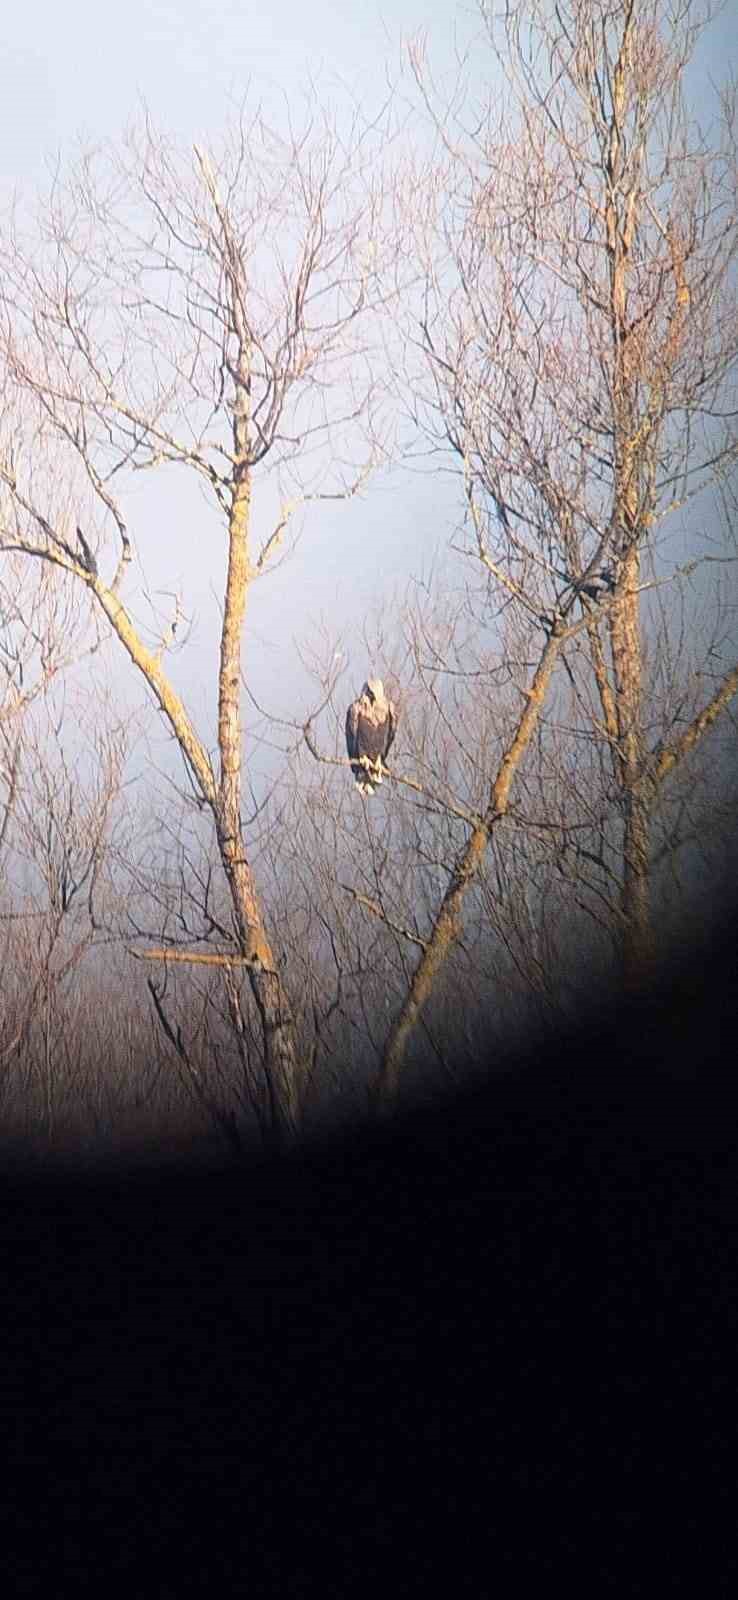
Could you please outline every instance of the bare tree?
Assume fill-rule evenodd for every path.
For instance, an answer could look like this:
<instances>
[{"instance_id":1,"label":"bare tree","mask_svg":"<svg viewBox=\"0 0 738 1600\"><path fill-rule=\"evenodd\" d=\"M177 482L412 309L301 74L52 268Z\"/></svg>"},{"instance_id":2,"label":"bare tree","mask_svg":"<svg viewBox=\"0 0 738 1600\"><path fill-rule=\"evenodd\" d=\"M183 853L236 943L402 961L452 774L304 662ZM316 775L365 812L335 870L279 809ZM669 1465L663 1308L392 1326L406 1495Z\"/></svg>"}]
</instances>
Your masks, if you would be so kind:
<instances>
[{"instance_id":1,"label":"bare tree","mask_svg":"<svg viewBox=\"0 0 738 1600\"><path fill-rule=\"evenodd\" d=\"M59 1014L60 995L91 952L111 939L100 918L100 899L105 897L106 863L119 799L127 733L120 725L104 729L99 718L93 730L91 749L77 748L71 760L60 739L60 708L46 700L45 716L26 717L15 747L13 806L4 831L3 892L0 902L0 923L6 936L1 989L4 1012L0 1054L7 1076L9 1060L19 1062L27 1077L36 1073L42 1086L47 1130L51 1134L59 1076L58 1061L67 1044ZM84 718L78 703L75 721L77 735Z\"/></svg>"},{"instance_id":2,"label":"bare tree","mask_svg":"<svg viewBox=\"0 0 738 1600\"><path fill-rule=\"evenodd\" d=\"M99 631L89 625L95 621L80 608L80 596L65 577L51 568L32 572L23 558L8 556L0 569L0 728L4 742L12 739L14 730L19 728L28 707L48 690L70 668L97 650L100 640Z\"/></svg>"},{"instance_id":3,"label":"bare tree","mask_svg":"<svg viewBox=\"0 0 738 1600\"><path fill-rule=\"evenodd\" d=\"M404 1050L414 1028L421 1026L425 1052L443 1077L449 1069L448 1044L457 1052L465 1020L483 1007L489 968L510 974L517 962L516 993L546 995L547 976L528 954L518 955L528 915L519 909L531 884L518 833L506 867L516 880L493 919L484 919L486 846L498 819L509 812L513 780L538 724L548 682L565 639L584 628L582 620L553 630L536 662L529 631L508 616L493 641L480 596L458 581L458 564L450 555L430 583L410 583L402 606L383 610L375 638L367 638L367 658L378 663L401 715L383 790L365 803L347 783L343 728L347 690L335 662L343 657L335 639L324 640L322 669L315 663L320 705L302 731L309 753L320 765L315 781L297 772L291 789L300 824L286 831L297 841L309 840L310 883L305 895L315 910L317 892L337 979L334 1009L363 1027L366 1047L360 1065L378 1075L381 1093L392 1099ZM466 1016L448 1010L448 982L437 1006L430 1007L441 969L464 986Z\"/></svg>"},{"instance_id":4,"label":"bare tree","mask_svg":"<svg viewBox=\"0 0 738 1600\"><path fill-rule=\"evenodd\" d=\"M488 797L457 858L434 925L387 1043L380 1083L392 1095L408 1039L461 927L461 905L480 872L492 832L509 809L512 785L538 728L548 692L555 709L574 673L581 702L595 690L589 729L603 746L621 832L618 929L626 976L642 983L653 956L650 896L652 819L661 786L714 724L738 688L736 656L685 722L686 696L672 695L671 719L653 737L653 704L645 705L646 646L654 593L735 556L730 540L718 551L705 540L688 562L670 559L665 536L682 533L697 509L714 524L715 493L726 488L736 460L735 377L738 340L734 274L736 241L734 102L726 95L717 109L713 147L688 114L684 79L696 38L708 18L687 0L672 13L660 0L595 0L556 6L525 0L488 27L507 93L471 94L464 72L450 98L437 92L420 46L410 53L414 74L436 131L436 151L422 173L414 172L404 211L415 216L413 246L425 277L423 294L408 318L407 387L422 440L455 456L463 482L470 554L489 578L489 621L513 611L529 631L533 667Z\"/></svg>"},{"instance_id":5,"label":"bare tree","mask_svg":"<svg viewBox=\"0 0 738 1600\"><path fill-rule=\"evenodd\" d=\"M356 120L341 136L315 114L305 132L280 137L258 115L241 119L217 155L199 147L183 156L147 124L121 148L86 154L68 178L56 180L36 226L11 217L2 246L2 351L6 405L0 450L0 548L60 567L85 587L142 676L177 740L195 797L211 814L232 908L232 936L223 961L244 963L260 1020L274 1127L289 1135L297 1126L304 1081L287 987L278 971L251 862L242 812L241 647L251 586L273 563L295 511L309 500L352 496L379 452L371 427L373 383L363 325L376 302L382 218L370 165L383 131ZM177 466L194 474L219 517L227 551L217 669L217 767L164 660L182 619L179 598L167 627L153 642L135 619L131 593L134 550L129 507L136 474ZM258 536L252 497L258 473L275 470L282 505L271 531ZM361 444L353 437L355 469L346 469L347 425L361 423Z\"/></svg>"}]
</instances>

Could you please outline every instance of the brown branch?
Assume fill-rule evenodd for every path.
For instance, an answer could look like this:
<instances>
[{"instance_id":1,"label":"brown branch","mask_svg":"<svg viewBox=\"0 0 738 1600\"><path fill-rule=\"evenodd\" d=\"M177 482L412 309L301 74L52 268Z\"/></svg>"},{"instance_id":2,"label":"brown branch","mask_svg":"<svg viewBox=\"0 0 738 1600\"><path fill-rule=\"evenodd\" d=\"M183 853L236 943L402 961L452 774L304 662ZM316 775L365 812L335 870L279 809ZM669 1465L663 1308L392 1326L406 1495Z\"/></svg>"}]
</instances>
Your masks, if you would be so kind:
<instances>
[{"instance_id":1,"label":"brown branch","mask_svg":"<svg viewBox=\"0 0 738 1600\"><path fill-rule=\"evenodd\" d=\"M540 717L552 673L567 632L558 626L548 638L530 688L526 693L526 704L511 740L501 760L491 791L486 815L474 827L462 851L458 855L431 934L415 972L401 1010L389 1034L375 1088L379 1103L389 1104L395 1096L407 1044L436 983L443 965L460 936L463 903L469 889L480 873L492 829L507 813L514 778Z\"/></svg>"},{"instance_id":2,"label":"brown branch","mask_svg":"<svg viewBox=\"0 0 738 1600\"><path fill-rule=\"evenodd\" d=\"M653 782L660 784L668 775L689 753L712 726L738 690L738 664L727 676L711 700L679 738L670 745L661 750L649 775Z\"/></svg>"},{"instance_id":3,"label":"brown branch","mask_svg":"<svg viewBox=\"0 0 738 1600\"><path fill-rule=\"evenodd\" d=\"M396 773L383 764L382 775L385 780L411 790L433 805L472 826L479 820L477 816L455 803L434 793L416 779ZM312 717L303 725L302 732L303 738L311 755L319 764L351 769L358 764L368 771L372 771L374 765L369 757L331 757L323 754L316 745L312 732Z\"/></svg>"},{"instance_id":4,"label":"brown branch","mask_svg":"<svg viewBox=\"0 0 738 1600\"><path fill-rule=\"evenodd\" d=\"M608 674L606 661L597 620L588 621L587 632L589 640L592 666L603 714L605 730L612 749L617 748L618 731L615 701Z\"/></svg>"},{"instance_id":5,"label":"brown branch","mask_svg":"<svg viewBox=\"0 0 738 1600\"><path fill-rule=\"evenodd\" d=\"M169 963L193 964L220 968L237 966L254 967L255 959L229 952L208 953L193 951L189 952L173 948L157 948L145 950L139 950L128 946L128 954L139 960L162 961Z\"/></svg>"},{"instance_id":6,"label":"brown branch","mask_svg":"<svg viewBox=\"0 0 738 1600\"><path fill-rule=\"evenodd\" d=\"M352 896L355 901L367 910L393 932L399 936L425 950L427 942L409 930L397 924L389 917L380 903L345 883L340 882L339 887Z\"/></svg>"}]
</instances>

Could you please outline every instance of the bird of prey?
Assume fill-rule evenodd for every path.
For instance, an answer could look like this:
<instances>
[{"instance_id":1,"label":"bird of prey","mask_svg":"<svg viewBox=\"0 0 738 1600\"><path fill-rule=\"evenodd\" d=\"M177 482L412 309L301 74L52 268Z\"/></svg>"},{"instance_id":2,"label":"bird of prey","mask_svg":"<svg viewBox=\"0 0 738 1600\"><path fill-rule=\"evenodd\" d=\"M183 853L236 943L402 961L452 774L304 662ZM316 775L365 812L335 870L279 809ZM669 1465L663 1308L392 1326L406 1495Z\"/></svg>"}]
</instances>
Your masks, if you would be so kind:
<instances>
[{"instance_id":1,"label":"bird of prey","mask_svg":"<svg viewBox=\"0 0 738 1600\"><path fill-rule=\"evenodd\" d=\"M357 786L362 794L369 797L382 782L385 761L395 737L397 719L394 705L387 699L381 678L371 678L364 684L361 694L349 707L346 719L346 742L352 770Z\"/></svg>"}]
</instances>

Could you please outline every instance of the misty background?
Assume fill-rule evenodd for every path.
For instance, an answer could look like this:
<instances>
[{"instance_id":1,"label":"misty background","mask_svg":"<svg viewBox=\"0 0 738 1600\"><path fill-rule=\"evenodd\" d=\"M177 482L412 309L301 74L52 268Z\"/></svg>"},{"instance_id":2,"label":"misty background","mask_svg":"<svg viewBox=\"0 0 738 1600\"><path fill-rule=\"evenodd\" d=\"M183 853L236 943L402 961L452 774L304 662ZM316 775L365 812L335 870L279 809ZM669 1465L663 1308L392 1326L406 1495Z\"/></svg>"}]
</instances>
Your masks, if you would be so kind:
<instances>
[{"instance_id":1,"label":"misty background","mask_svg":"<svg viewBox=\"0 0 738 1600\"><path fill-rule=\"evenodd\" d=\"M442 636L459 670L485 670L502 637L481 577L459 553L469 522L458 462L418 441L398 370L380 404L382 449L365 484L351 498L306 503L293 517L280 559L250 590L243 643L246 810L252 811L252 862L272 915L287 930L279 958L293 967L305 1027L316 1025L316 1072L355 1108L432 919L464 831L460 815L438 820L394 805L395 791L381 793L370 816L361 809L346 770L312 764L300 742L300 726L322 705L316 736L324 754L342 759L344 709L370 674L383 675L402 707L405 769L430 784L440 774L471 809L483 797L493 725L458 723L471 756L467 773L443 743L445 722L456 715L452 679L429 711L416 668ZM247 101L275 129L301 124L309 103L330 108L339 137L359 106L367 122L386 117L388 152L433 151L437 139L408 76L404 45L421 33L440 97L465 61L471 124L475 95L504 95L477 6L438 0L356 3L340 11L325 3L132 3L116 11L73 0L61 9L32 0L4 18L0 112L0 200L6 215L32 213L76 152L120 137L144 116L184 148L215 143ZM101 785L101 728L116 821L108 836L108 895L124 882L128 937L110 912L68 973L42 988L26 1023L27 1063L6 1103L5 1127L46 1152L60 1142L80 1081L92 1141L120 1117L120 1081L100 1091L99 1061L129 1031L127 1118L134 1129L160 1095L164 1127L175 1103L184 1139L204 1115L197 1076L213 1058L223 1062L223 1085L207 1092L226 1108L233 1093L233 1046L227 1005L184 970L167 974L168 1037L128 945L175 925L182 862L200 873L211 849L209 821L184 806L181 752L118 641L103 632L94 650L59 670L39 712L37 788L64 831L62 793L87 795L89 831ZM451 971L463 1005L452 1015L446 990L430 1006L417 1047L444 1075L451 1036L480 1062L492 1036L546 1029L576 1014L594 980L608 973L610 930L593 912L599 885L575 909L551 886L540 797L550 792L556 813L567 804L561 777L554 801L544 738L536 752L537 799L521 798L524 813L542 823L533 843L496 847ZM124 593L132 618L153 647L182 605L166 666L206 744L216 745L215 667L227 549L223 525L193 476L166 466L126 482L126 507L135 554ZM656 896L673 933L689 904L698 919L734 867L735 725L727 718L712 737L691 796L705 825L689 822L676 869L667 849ZM687 96L708 148L720 95L736 59L734 23L726 7L702 35L686 74ZM657 580L709 546L722 549L729 512L705 496L682 513L663 556L656 545L651 575ZM6 936L16 936L19 917L41 918L48 888L33 849L14 847L3 859ZM346 881L368 852L392 905L388 942ZM684 610L684 658L703 627L709 635L716 568L695 570ZM252 507L254 544L267 540L281 513L278 484L256 474ZM4 1049L13 1057L27 968L6 968ZM721 671L738 644L731 566L721 581ZM341 958L364 1008L346 1017L333 944L349 893ZM679 637L678 613L657 588L648 606ZM555 691L551 715L565 725L565 681ZM317 822L331 817L333 857ZM97 972L95 995L84 989L83 972ZM213 1118L219 1138L228 1131L226 1112ZM188 1038L189 1061L177 1056L177 1037ZM26 843L38 811L27 801ZM151 885L159 881L164 899L152 908ZM503 904L510 911L510 927L495 921ZM459 620L470 605L474 631Z\"/></svg>"}]
</instances>

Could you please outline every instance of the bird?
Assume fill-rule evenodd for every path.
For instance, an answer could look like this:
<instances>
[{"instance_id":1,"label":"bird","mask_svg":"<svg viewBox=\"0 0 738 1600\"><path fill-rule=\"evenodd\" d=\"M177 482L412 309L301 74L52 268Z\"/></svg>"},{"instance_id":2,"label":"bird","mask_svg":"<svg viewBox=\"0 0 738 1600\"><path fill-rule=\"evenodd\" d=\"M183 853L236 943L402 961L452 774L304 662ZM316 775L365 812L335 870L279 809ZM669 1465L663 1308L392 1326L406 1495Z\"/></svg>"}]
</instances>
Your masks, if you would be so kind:
<instances>
[{"instance_id":1,"label":"bird","mask_svg":"<svg viewBox=\"0 0 738 1600\"><path fill-rule=\"evenodd\" d=\"M573 578L567 573L558 569L554 569L559 577L563 579L566 584L577 592L583 594L594 601L602 599L605 595L614 593L616 582L616 574L612 567L607 566L585 580Z\"/></svg>"},{"instance_id":2,"label":"bird","mask_svg":"<svg viewBox=\"0 0 738 1600\"><path fill-rule=\"evenodd\" d=\"M592 600L602 599L604 595L613 593L615 588L615 574L611 568L607 567L594 574L588 580L574 585L578 590Z\"/></svg>"},{"instance_id":3,"label":"bird","mask_svg":"<svg viewBox=\"0 0 738 1600\"><path fill-rule=\"evenodd\" d=\"M395 738L397 718L394 704L386 697L382 680L378 678L370 678L363 686L360 696L349 706L346 718L346 742L352 770L358 788L363 795L371 796L383 778L383 765Z\"/></svg>"},{"instance_id":4,"label":"bird","mask_svg":"<svg viewBox=\"0 0 738 1600\"><path fill-rule=\"evenodd\" d=\"M89 546L81 528L77 525L76 531L82 554L82 564L91 575L96 577L98 574L98 567L96 558Z\"/></svg>"}]
</instances>

